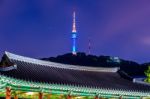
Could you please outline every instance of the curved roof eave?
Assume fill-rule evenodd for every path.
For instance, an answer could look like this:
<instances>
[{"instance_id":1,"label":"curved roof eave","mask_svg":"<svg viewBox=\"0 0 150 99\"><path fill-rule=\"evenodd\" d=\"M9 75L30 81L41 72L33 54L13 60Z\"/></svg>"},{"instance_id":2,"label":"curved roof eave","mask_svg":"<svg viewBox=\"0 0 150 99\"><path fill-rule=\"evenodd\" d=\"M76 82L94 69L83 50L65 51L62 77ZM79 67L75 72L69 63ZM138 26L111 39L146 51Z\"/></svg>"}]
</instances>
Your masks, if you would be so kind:
<instances>
[{"instance_id":1,"label":"curved roof eave","mask_svg":"<svg viewBox=\"0 0 150 99\"><path fill-rule=\"evenodd\" d=\"M88 71L103 72L117 72L119 69L119 67L108 68L98 67L89 67L85 66L71 65L59 63L54 62L50 62L37 59L27 57L15 54L5 51L5 53L10 60L10 61L13 60L23 61L24 62L36 64L44 66L47 66L59 68L69 69L78 70Z\"/></svg>"}]
</instances>

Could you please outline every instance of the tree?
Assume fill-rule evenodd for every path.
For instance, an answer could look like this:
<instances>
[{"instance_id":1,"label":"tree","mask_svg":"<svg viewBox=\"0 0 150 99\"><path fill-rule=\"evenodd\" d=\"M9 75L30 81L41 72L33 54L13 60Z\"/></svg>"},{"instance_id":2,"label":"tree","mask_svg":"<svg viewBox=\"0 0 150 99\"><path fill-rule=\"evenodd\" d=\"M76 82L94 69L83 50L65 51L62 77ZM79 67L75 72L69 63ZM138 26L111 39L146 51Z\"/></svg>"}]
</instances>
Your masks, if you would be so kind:
<instances>
[{"instance_id":1,"label":"tree","mask_svg":"<svg viewBox=\"0 0 150 99\"><path fill-rule=\"evenodd\" d=\"M147 70L144 72L147 77L145 80L145 82L146 82L150 83L150 65Z\"/></svg>"}]
</instances>

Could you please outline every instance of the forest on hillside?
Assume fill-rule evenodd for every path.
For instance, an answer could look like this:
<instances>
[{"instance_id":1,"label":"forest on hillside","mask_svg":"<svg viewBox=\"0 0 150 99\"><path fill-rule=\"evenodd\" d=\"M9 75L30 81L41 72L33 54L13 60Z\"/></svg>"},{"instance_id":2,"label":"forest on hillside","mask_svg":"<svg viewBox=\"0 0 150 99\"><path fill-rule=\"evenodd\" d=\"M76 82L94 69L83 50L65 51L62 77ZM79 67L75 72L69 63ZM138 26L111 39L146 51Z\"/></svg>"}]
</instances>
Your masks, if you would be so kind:
<instances>
[{"instance_id":1,"label":"forest on hillside","mask_svg":"<svg viewBox=\"0 0 150 99\"><path fill-rule=\"evenodd\" d=\"M145 76L144 72L148 67L150 64L150 63L139 64L139 63L132 61L121 59L116 57L106 56L100 55L102 56L88 55L84 54L86 53L79 52L81 53L77 53L77 55L72 55L72 53L68 53L63 55L60 55L56 57L42 58L42 60L50 61L55 62L63 63L64 64L68 64L84 66L101 67L120 67L120 71L121 70L125 72L131 76L141 77Z\"/></svg>"}]
</instances>

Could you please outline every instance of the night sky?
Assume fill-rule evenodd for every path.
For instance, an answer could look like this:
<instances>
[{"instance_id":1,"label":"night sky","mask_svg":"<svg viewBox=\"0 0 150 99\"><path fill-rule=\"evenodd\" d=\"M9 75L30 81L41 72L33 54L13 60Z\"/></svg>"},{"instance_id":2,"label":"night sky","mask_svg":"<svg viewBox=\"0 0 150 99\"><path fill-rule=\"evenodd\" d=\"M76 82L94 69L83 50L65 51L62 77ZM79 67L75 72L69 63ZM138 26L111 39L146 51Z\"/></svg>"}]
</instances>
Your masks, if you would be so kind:
<instances>
[{"instance_id":1,"label":"night sky","mask_svg":"<svg viewBox=\"0 0 150 99\"><path fill-rule=\"evenodd\" d=\"M121 58L126 59L132 60L141 63L146 62L150 62L150 0L0 0L0 55L1 57L5 50L14 53L35 58L47 57L61 55L66 53L71 52L71 41L72 19L72 14L74 9L76 12L77 21L78 41L78 51L87 53L88 49L88 40L90 37L91 43L91 54L98 55L104 55L117 56Z\"/></svg>"}]
</instances>

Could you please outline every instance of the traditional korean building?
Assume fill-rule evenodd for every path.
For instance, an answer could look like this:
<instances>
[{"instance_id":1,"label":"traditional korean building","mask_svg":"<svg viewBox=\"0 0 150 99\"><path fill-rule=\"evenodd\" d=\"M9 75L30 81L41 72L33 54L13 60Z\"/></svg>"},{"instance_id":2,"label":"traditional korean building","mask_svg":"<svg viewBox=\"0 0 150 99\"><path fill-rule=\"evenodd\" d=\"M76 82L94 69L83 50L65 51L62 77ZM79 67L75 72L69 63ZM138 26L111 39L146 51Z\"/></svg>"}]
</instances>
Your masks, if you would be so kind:
<instances>
[{"instance_id":1,"label":"traditional korean building","mask_svg":"<svg viewBox=\"0 0 150 99\"><path fill-rule=\"evenodd\" d=\"M0 68L0 96L2 97L6 97L6 99L10 99L12 98L16 99L20 98L24 99L28 98L28 99L32 98L33 99L107 99L131 99L129 98L136 99L146 99L150 98L150 86L148 85L138 84L133 82L131 78L126 74L117 68L88 67L84 66L79 66L63 64L53 62L49 62L41 60L26 57L14 54L7 52L4 53L2 60L2 65Z\"/></svg>"}]
</instances>

